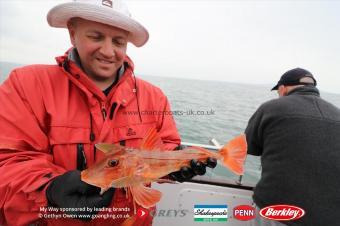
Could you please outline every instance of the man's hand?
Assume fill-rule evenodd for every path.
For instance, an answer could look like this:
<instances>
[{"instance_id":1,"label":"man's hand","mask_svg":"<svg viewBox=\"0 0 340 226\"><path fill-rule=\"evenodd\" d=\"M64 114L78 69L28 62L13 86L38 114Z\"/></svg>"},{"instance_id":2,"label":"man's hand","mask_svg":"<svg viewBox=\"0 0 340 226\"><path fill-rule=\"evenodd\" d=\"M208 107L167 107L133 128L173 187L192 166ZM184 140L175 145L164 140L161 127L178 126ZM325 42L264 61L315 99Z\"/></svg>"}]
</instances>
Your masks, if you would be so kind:
<instances>
[{"instance_id":1,"label":"man's hand","mask_svg":"<svg viewBox=\"0 0 340 226\"><path fill-rule=\"evenodd\" d=\"M206 167L213 168L215 168L217 164L217 160L214 158L209 157L206 162L206 163L196 160L191 160L190 165L190 167L183 167L178 171L169 174L170 178L179 182L183 182L189 180L195 176L198 175L204 175L206 172Z\"/></svg>"},{"instance_id":2,"label":"man's hand","mask_svg":"<svg viewBox=\"0 0 340 226\"><path fill-rule=\"evenodd\" d=\"M54 206L62 208L84 208L85 206L85 211L73 210L75 211L65 211L66 214L70 215L74 215L76 219L87 221L91 220L93 215L96 215L98 211L94 211L93 208L95 207L99 208L103 207L107 207L111 202L115 189L111 188L107 191L100 195L100 188L93 186L81 181L80 176L80 171L75 170L73 171L69 171L64 174L57 177L51 182L46 191L46 196L49 203ZM88 211L86 207L92 208L92 212Z\"/></svg>"}]
</instances>

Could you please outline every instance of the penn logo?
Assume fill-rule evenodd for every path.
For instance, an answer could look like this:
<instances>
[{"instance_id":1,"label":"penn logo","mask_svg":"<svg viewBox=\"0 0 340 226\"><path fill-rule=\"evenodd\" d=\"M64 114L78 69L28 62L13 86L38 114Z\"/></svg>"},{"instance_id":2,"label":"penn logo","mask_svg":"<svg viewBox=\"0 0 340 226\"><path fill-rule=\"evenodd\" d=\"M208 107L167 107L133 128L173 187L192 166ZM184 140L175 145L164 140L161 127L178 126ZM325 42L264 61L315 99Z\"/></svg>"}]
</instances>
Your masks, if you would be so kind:
<instances>
[{"instance_id":1,"label":"penn logo","mask_svg":"<svg viewBox=\"0 0 340 226\"><path fill-rule=\"evenodd\" d=\"M262 217L272 220L283 221L296 220L304 216L305 215L305 211L301 208L296 206L288 205L272 205L261 209L259 213Z\"/></svg>"},{"instance_id":2,"label":"penn logo","mask_svg":"<svg viewBox=\"0 0 340 226\"><path fill-rule=\"evenodd\" d=\"M255 218L255 208L249 205L238 205L240 206L236 206L233 210L233 215L235 219L243 221L247 221L252 219Z\"/></svg>"}]
</instances>

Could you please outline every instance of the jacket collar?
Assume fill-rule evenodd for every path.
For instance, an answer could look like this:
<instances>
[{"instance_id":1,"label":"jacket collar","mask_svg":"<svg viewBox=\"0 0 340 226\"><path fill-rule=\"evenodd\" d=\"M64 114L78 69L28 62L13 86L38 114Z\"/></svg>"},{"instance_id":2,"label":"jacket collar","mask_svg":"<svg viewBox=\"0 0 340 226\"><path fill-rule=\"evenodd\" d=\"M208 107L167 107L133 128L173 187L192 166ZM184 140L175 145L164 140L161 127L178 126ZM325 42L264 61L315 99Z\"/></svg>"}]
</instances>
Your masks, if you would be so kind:
<instances>
[{"instance_id":1,"label":"jacket collar","mask_svg":"<svg viewBox=\"0 0 340 226\"><path fill-rule=\"evenodd\" d=\"M67 59L69 59L73 60L77 58L78 58L78 60L74 60L77 61L77 66L78 64L81 68L81 64L80 62L78 53L76 51L76 56L74 50L76 48L72 47L68 49L63 56L61 56L55 57L56 60L59 66ZM134 69L134 65L131 59L126 55L125 60L124 58L124 63L127 63L129 67L131 67L133 71Z\"/></svg>"},{"instance_id":2,"label":"jacket collar","mask_svg":"<svg viewBox=\"0 0 340 226\"><path fill-rule=\"evenodd\" d=\"M101 102L110 102L111 105L114 101L115 102L124 106L130 102L135 96L135 79L133 75L133 70L134 66L132 61L127 55L124 61L124 70L120 77L118 82L112 89L109 95L107 97L85 73L81 68L79 64L80 62L69 60L70 54L73 48L70 48L63 56L55 57L58 64L65 73L71 82L83 91L86 95L91 105L95 105L97 101L92 97L96 96ZM74 53L71 53L71 58L74 57Z\"/></svg>"},{"instance_id":3,"label":"jacket collar","mask_svg":"<svg viewBox=\"0 0 340 226\"><path fill-rule=\"evenodd\" d=\"M301 87L296 88L288 93L287 96L290 95L311 95L320 96L319 90L314 86L310 85L306 85Z\"/></svg>"},{"instance_id":4,"label":"jacket collar","mask_svg":"<svg viewBox=\"0 0 340 226\"><path fill-rule=\"evenodd\" d=\"M78 52L76 48L74 47L75 48L71 48L68 52L68 60L72 61L80 68L85 72L83 67L82 66ZM124 74L125 68L124 64L123 64L118 71L116 79L113 83L113 84L118 82L118 81L122 76Z\"/></svg>"}]
</instances>

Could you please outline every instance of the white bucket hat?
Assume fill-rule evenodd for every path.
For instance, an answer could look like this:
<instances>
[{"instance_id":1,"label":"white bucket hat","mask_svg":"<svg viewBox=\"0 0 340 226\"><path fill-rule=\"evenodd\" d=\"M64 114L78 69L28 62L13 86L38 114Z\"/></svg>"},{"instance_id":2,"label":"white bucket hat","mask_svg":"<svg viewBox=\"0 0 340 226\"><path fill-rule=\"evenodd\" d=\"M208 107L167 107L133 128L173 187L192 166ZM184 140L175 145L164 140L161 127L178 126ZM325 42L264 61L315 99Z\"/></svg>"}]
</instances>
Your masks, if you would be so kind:
<instances>
[{"instance_id":1,"label":"white bucket hat","mask_svg":"<svg viewBox=\"0 0 340 226\"><path fill-rule=\"evenodd\" d=\"M75 17L79 17L84 19L114 26L130 32L128 37L128 41L129 41L138 47L142 46L148 41L149 35L147 30L141 24L136 21L132 19L127 7L121 0L73 0L73 2L66 3L57 5L50 10L47 15L47 20L50 26L60 28L67 28L67 24L68 20Z\"/></svg>"}]
</instances>

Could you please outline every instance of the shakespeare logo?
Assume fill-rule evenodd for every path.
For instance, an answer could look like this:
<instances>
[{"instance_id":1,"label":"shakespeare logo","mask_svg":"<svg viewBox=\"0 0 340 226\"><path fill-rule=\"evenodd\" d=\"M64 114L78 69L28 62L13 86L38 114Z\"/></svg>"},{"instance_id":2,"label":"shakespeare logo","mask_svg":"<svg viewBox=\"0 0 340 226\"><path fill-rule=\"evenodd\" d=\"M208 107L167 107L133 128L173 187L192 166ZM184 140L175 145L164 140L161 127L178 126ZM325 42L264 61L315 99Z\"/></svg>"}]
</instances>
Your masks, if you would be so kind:
<instances>
[{"instance_id":1,"label":"shakespeare logo","mask_svg":"<svg viewBox=\"0 0 340 226\"><path fill-rule=\"evenodd\" d=\"M194 221L203 222L220 222L227 221L228 217L228 210L227 205L194 205Z\"/></svg>"}]
</instances>

